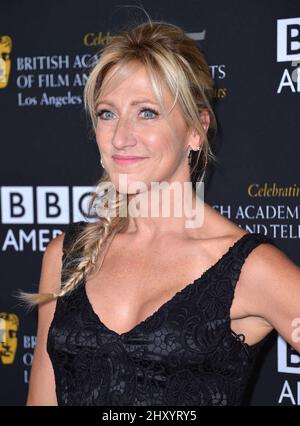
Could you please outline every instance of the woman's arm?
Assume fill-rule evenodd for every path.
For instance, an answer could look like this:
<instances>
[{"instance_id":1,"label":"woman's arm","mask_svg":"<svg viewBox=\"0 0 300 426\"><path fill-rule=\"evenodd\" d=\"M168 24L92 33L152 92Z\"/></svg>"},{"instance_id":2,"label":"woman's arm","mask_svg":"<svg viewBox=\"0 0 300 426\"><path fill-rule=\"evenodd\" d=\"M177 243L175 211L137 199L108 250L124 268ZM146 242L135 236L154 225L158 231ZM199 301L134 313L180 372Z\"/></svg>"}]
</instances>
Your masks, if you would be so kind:
<instances>
[{"instance_id":1,"label":"woman's arm","mask_svg":"<svg viewBox=\"0 0 300 426\"><path fill-rule=\"evenodd\" d=\"M293 263L286 254L270 243L260 245L253 250L248 257L241 271L240 278L240 284L237 289L245 305L243 308L247 315L261 317L277 331L294 349L300 353L300 267Z\"/></svg>"},{"instance_id":2,"label":"woman's arm","mask_svg":"<svg viewBox=\"0 0 300 426\"><path fill-rule=\"evenodd\" d=\"M48 332L54 313L56 305L56 300L38 306L38 313L37 343L34 352L33 361L30 375L29 388L26 405L28 406L57 405L57 401L55 389L55 381L53 367L46 348ZM56 292L60 287L61 279L62 257L62 249L64 233L50 241L43 256L41 274L39 288L40 293Z\"/></svg>"}]
</instances>

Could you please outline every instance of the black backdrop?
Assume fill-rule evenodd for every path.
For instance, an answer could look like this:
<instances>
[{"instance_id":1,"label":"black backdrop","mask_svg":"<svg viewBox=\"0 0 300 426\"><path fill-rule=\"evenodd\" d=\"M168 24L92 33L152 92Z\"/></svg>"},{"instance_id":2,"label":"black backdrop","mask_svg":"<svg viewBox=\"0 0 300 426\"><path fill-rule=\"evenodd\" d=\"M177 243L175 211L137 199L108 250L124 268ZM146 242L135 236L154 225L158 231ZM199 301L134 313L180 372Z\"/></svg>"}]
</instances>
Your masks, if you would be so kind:
<instances>
[{"instance_id":1,"label":"black backdrop","mask_svg":"<svg viewBox=\"0 0 300 426\"><path fill-rule=\"evenodd\" d=\"M300 265L299 178L300 142L299 138L300 74L300 0L216 1L132 1L128 2L93 0L78 2L69 0L33 1L2 1L0 19L0 105L1 109L0 200L1 293L0 310L1 314L0 327L10 329L8 345L0 344L1 405L24 405L36 333L36 312L27 314L11 295L16 288L37 291L43 252L50 239L64 230L69 221L80 220L90 190L101 175L98 150L88 126L82 103L82 91L89 68L87 62L121 25L147 19L140 9L119 5L142 5L153 19L162 19L179 25L197 41L205 53L218 89L216 93L216 112L219 123L219 135L215 151L220 163L209 176L205 190L205 201L247 231L267 233L296 264ZM300 356L273 331L267 340L250 400L250 405L300 405ZM11 355L4 356L6 350L12 350Z\"/></svg>"}]
</instances>

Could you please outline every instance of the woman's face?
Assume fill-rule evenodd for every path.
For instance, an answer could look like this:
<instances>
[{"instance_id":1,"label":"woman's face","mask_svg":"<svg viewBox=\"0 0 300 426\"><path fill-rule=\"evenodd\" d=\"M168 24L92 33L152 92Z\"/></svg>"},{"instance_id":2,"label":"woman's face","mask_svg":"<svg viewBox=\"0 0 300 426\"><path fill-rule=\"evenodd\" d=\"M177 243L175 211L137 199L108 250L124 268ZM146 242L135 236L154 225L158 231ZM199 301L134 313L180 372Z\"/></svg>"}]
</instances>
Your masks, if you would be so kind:
<instances>
[{"instance_id":1,"label":"woman's face","mask_svg":"<svg viewBox=\"0 0 300 426\"><path fill-rule=\"evenodd\" d=\"M151 182L178 182L190 181L190 173L187 156L189 145L195 148L199 146L199 137L188 130L177 102L169 116L164 117L153 93L150 81L145 68L140 64L136 70L128 74L128 77L115 88L102 93L97 103L97 120L96 139L104 167L115 187L121 192L119 184L119 178L120 174L126 175L128 184L139 181L144 183L149 190ZM166 111L170 109L173 103L173 98L164 86L163 90L163 98ZM134 162L125 161L119 162L114 160L113 155L124 156L137 156L144 158ZM104 79L104 83L111 74L112 68Z\"/></svg>"}]
</instances>

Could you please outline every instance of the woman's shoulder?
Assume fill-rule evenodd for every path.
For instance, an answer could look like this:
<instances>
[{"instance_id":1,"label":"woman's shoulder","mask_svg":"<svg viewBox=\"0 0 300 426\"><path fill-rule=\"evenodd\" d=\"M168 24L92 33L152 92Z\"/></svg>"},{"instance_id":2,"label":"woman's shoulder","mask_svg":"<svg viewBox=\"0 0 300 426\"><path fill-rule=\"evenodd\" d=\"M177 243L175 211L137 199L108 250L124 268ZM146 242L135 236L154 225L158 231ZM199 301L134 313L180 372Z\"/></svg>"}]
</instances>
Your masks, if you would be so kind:
<instances>
[{"instance_id":1,"label":"woman's shoulder","mask_svg":"<svg viewBox=\"0 0 300 426\"><path fill-rule=\"evenodd\" d=\"M58 235L53 238L48 244L45 251L44 257L59 261L62 257L65 249L71 239L73 239L76 234L88 223L82 220L81 221L71 222L67 224L64 230Z\"/></svg>"},{"instance_id":2,"label":"woman's shoulder","mask_svg":"<svg viewBox=\"0 0 300 426\"><path fill-rule=\"evenodd\" d=\"M230 246L238 240L245 235L249 233L241 227L223 215L217 210L213 207L206 203L205 202L204 218L204 222L201 230L200 231L203 237L209 240L214 241L218 244L220 242L226 246L226 244Z\"/></svg>"},{"instance_id":3,"label":"woman's shoulder","mask_svg":"<svg viewBox=\"0 0 300 426\"><path fill-rule=\"evenodd\" d=\"M61 257L63 253L63 247L65 235L65 232L63 232L53 238L48 244L45 251L44 256L44 257L53 258L57 258L57 259Z\"/></svg>"},{"instance_id":4,"label":"woman's shoulder","mask_svg":"<svg viewBox=\"0 0 300 426\"><path fill-rule=\"evenodd\" d=\"M234 245L235 251L239 253L243 260L247 259L248 269L257 268L258 264L256 260L260 260L261 269L270 261L281 258L285 256L283 252L277 248L274 240L263 233L257 232L249 232L240 226L224 216L212 207L208 205L206 205L205 215L206 214L205 226L202 233L208 242L208 246L212 252L212 256L218 256Z\"/></svg>"}]
</instances>

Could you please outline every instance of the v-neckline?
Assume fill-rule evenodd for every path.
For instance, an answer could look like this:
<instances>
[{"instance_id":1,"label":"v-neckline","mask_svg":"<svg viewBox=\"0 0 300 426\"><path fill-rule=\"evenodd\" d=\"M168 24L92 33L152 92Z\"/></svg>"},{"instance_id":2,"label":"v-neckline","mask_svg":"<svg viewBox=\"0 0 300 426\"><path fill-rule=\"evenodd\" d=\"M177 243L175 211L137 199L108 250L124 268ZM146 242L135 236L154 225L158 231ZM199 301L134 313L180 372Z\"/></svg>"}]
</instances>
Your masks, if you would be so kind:
<instances>
[{"instance_id":1,"label":"v-neckline","mask_svg":"<svg viewBox=\"0 0 300 426\"><path fill-rule=\"evenodd\" d=\"M207 269L198 277L178 291L170 298L166 301L157 309L151 314L127 331L119 333L111 329L103 323L100 316L95 312L93 307L90 301L86 291L86 281L87 280L83 279L81 284L83 295L89 310L92 316L96 321L100 327L104 328L107 332L112 334L116 336L121 339L135 332L142 326L154 318L166 308L169 304L173 302L181 295L188 290L194 286L199 285L199 283L203 281L207 274L213 270L224 258L228 256L235 247L243 240L248 236L253 235L253 233L246 232L228 248L224 254L212 265Z\"/></svg>"}]
</instances>

